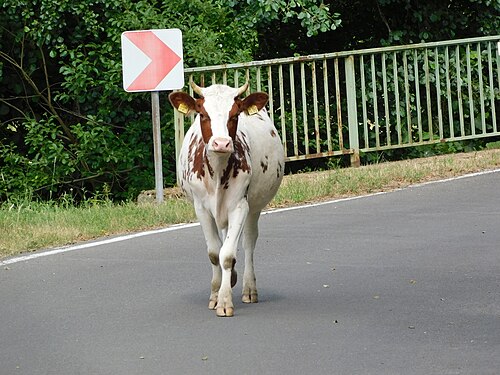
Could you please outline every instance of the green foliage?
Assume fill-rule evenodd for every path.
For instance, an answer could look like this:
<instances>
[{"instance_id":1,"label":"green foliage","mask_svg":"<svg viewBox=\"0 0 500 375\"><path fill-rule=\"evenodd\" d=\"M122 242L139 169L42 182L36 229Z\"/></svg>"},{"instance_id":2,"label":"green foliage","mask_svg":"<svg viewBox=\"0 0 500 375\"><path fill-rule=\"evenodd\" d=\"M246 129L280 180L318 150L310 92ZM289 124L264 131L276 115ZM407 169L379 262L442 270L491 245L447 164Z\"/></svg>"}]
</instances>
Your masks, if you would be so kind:
<instances>
[{"instance_id":1,"label":"green foliage","mask_svg":"<svg viewBox=\"0 0 500 375\"><path fill-rule=\"evenodd\" d=\"M416 43L424 41L433 41L496 34L500 28L500 2L496 0L449 0L443 1L391 0L378 0L378 13L386 29L387 36L381 39L382 45L390 45Z\"/></svg>"},{"instance_id":2,"label":"green foliage","mask_svg":"<svg viewBox=\"0 0 500 375\"><path fill-rule=\"evenodd\" d=\"M267 29L271 29L276 22L285 23L300 22L301 27L297 31L302 33L304 29L308 37L315 36L321 33L331 30L335 30L341 24L340 13L332 13L329 6L322 1L312 0L249 0L243 1L233 0L228 2L220 0L218 4L229 4L235 11L235 15L239 23L243 24L250 28Z\"/></svg>"},{"instance_id":3,"label":"green foliage","mask_svg":"<svg viewBox=\"0 0 500 375\"><path fill-rule=\"evenodd\" d=\"M500 2L490 0L379 0L375 1L353 0L188 0L184 1L136 0L4 0L0 5L0 200L17 197L50 198L69 195L78 200L87 199L98 191L108 191L112 199L126 199L154 185L152 153L150 99L148 94L127 94L122 88L120 35L123 31L160 28L179 28L183 31L184 60L185 66L200 66L248 61L256 59L327 52L391 44L400 44L493 34L500 30ZM163 160L166 185L174 183L174 140L171 108L163 94L161 98ZM314 132L310 125L308 138L302 134L301 147L317 148ZM299 116L315 117L310 107L300 113L300 98L298 98ZM324 124L325 111L319 108L320 127ZM333 99L330 115L336 111Z\"/></svg>"},{"instance_id":4,"label":"green foliage","mask_svg":"<svg viewBox=\"0 0 500 375\"><path fill-rule=\"evenodd\" d=\"M491 148L487 146L488 144L486 140L482 139L477 140L459 141L455 142L439 143L428 145L418 146L406 149L397 149L366 153L361 155L362 163L365 164L371 164L392 161L411 159L423 158L442 155L472 152L476 152Z\"/></svg>"},{"instance_id":5,"label":"green foliage","mask_svg":"<svg viewBox=\"0 0 500 375\"><path fill-rule=\"evenodd\" d=\"M127 30L163 28L181 28L184 39L184 60L186 65L196 66L250 60L256 44L256 32L233 22L230 9L206 1L194 0L178 2L103 0L74 1L70 0L5 0L0 7L0 168L0 200L17 196L29 196L47 198L68 193L83 198L108 185L114 198L128 198L154 185L152 152L150 100L148 94L127 94L122 87L120 34ZM174 183L174 152L172 110L164 96L161 102L165 184Z\"/></svg>"},{"instance_id":6,"label":"green foliage","mask_svg":"<svg viewBox=\"0 0 500 375\"><path fill-rule=\"evenodd\" d=\"M500 141L495 141L497 142L490 142L486 144L486 149L500 149Z\"/></svg>"},{"instance_id":7,"label":"green foliage","mask_svg":"<svg viewBox=\"0 0 500 375\"><path fill-rule=\"evenodd\" d=\"M328 8L332 28L323 32L324 28L320 28L317 34L305 33L298 18L289 18L284 23L273 17L267 17L265 22L258 27L260 35L264 36L259 42L258 58L286 57L294 54L303 55L376 47L388 45L397 45L491 35L497 34L500 29L500 1L496 0L345 0L324 0L318 7ZM276 3L281 6L285 3L294 3L285 1L248 0L248 4L265 3ZM284 17L281 12L278 18Z\"/></svg>"}]
</instances>

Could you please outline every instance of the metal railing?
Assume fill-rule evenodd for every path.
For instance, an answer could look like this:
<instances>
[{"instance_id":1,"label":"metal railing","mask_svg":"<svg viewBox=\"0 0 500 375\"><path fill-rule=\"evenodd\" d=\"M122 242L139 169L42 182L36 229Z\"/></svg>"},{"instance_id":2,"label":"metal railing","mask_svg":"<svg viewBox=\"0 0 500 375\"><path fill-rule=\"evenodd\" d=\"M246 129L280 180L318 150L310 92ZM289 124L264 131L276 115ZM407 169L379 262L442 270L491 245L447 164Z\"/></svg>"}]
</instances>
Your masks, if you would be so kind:
<instances>
[{"instance_id":1,"label":"metal railing","mask_svg":"<svg viewBox=\"0 0 500 375\"><path fill-rule=\"evenodd\" d=\"M249 92L262 91L269 93L269 111L281 136L286 152L287 161L350 154L352 165L359 165L360 153L500 135L499 123L500 111L500 57L497 51L500 35L440 42L342 52L215 66L185 69L187 81L192 80L202 86L219 83L240 87L246 80L250 82ZM178 152L184 133L184 118L175 111L176 152Z\"/></svg>"}]
</instances>

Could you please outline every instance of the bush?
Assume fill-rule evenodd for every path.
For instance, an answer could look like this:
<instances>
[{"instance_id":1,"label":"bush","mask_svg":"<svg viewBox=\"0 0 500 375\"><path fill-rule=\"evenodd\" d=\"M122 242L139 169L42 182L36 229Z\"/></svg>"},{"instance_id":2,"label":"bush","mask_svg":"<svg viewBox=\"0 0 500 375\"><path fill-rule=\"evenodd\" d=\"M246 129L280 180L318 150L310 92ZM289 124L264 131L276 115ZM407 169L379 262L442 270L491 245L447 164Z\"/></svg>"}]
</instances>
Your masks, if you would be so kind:
<instances>
[{"instance_id":1,"label":"bush","mask_svg":"<svg viewBox=\"0 0 500 375\"><path fill-rule=\"evenodd\" d=\"M128 94L122 88L120 35L123 31L160 28L181 28L184 39L184 61L186 65L201 65L250 60L257 34L234 23L230 12L219 5L197 0L170 2L119 0L35 0L23 1L5 0L0 8L0 116L2 126L0 130L0 200L20 196L47 199L69 194L81 199L107 187L113 198L123 199L133 197L140 191L154 187L150 94ZM164 95L161 95L161 117L164 176L166 185L174 183L174 138L172 109Z\"/></svg>"}]
</instances>

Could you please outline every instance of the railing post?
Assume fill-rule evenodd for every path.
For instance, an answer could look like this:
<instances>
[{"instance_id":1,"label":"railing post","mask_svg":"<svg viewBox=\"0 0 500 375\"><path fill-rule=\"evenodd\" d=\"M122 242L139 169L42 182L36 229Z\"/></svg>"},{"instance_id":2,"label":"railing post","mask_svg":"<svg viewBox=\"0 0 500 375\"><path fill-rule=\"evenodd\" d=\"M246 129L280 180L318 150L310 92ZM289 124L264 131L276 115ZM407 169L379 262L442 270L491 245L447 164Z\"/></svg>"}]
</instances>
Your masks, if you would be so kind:
<instances>
[{"instance_id":1,"label":"railing post","mask_svg":"<svg viewBox=\"0 0 500 375\"><path fill-rule=\"evenodd\" d=\"M174 122L175 144L175 155L176 165L178 160L180 152L184 138L184 115L179 113L175 108L174 111ZM180 182L177 177L177 184L178 186ZM176 171L177 169L177 164L176 166Z\"/></svg>"},{"instance_id":2,"label":"railing post","mask_svg":"<svg viewBox=\"0 0 500 375\"><path fill-rule=\"evenodd\" d=\"M354 167L359 167L360 165L359 139L358 132L357 106L356 97L356 84L355 75L354 56L351 55L345 58L346 88L347 107L348 117L349 147L352 151L350 163Z\"/></svg>"}]
</instances>

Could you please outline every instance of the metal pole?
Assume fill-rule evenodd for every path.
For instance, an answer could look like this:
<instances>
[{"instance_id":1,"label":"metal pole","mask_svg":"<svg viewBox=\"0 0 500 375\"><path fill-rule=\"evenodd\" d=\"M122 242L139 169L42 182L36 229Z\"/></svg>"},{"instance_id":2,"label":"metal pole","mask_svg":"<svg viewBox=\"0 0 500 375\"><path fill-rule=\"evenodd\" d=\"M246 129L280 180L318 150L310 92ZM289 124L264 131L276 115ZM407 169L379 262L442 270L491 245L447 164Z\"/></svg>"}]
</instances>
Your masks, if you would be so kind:
<instances>
[{"instance_id":1,"label":"metal pole","mask_svg":"<svg viewBox=\"0 0 500 375\"><path fill-rule=\"evenodd\" d=\"M151 92L152 104L152 112L153 134L154 161L155 169L155 177L156 199L157 204L161 204L163 201L163 184L162 161L161 142L160 119L159 97L159 93L160 92L156 91Z\"/></svg>"}]
</instances>

